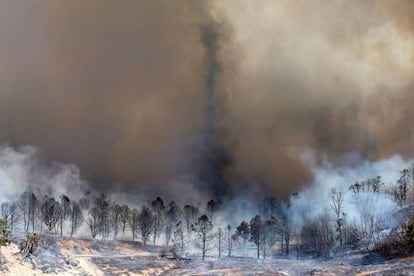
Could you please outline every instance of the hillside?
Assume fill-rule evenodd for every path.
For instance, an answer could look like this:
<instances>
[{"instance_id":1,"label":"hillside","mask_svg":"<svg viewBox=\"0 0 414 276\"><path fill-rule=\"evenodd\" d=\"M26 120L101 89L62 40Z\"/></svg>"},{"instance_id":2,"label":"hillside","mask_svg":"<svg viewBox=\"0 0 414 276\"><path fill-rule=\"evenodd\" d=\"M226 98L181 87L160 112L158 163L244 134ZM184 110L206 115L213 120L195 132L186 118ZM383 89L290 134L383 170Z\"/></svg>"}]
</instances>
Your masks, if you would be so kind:
<instances>
[{"instance_id":1,"label":"hillside","mask_svg":"<svg viewBox=\"0 0 414 276\"><path fill-rule=\"evenodd\" d=\"M198 258L177 260L161 256L161 252L167 249L162 247L148 247L147 251L143 250L141 243L126 241L109 241L104 243L100 241L84 239L74 239L49 236L43 238L44 242L43 248L27 260L22 261L17 244L13 242L10 246L2 248L2 253L5 257L6 263L2 265L0 275L361 275L411 275L414 271L414 258L397 259L376 264L367 255L354 253L342 256L334 260L324 261L308 260L280 259L271 258L264 260L238 256L231 258L226 257L221 259L207 258L204 262ZM371 264L366 261L371 260Z\"/></svg>"}]
</instances>

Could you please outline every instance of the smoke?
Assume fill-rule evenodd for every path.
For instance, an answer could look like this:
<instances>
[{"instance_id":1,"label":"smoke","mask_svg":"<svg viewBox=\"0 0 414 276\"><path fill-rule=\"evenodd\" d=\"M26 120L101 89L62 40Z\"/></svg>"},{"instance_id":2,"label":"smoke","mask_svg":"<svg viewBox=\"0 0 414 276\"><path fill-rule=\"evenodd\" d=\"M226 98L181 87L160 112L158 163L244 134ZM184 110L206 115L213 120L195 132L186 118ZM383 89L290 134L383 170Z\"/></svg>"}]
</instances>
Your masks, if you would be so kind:
<instances>
[{"instance_id":1,"label":"smoke","mask_svg":"<svg viewBox=\"0 0 414 276\"><path fill-rule=\"evenodd\" d=\"M14 146L31 145L38 148L44 158L77 165L94 190L140 194L199 198L199 191L209 195L255 193L287 198L293 192L301 190L314 176L314 172L293 153L297 148L313 148L315 165L320 166L327 160L333 168L342 166L352 152L371 163L399 154L404 159L413 155L413 127L409 120L413 115L414 62L412 1L282 1L211 1L207 2L179 1L64 1L44 1L40 3L20 3L8 0L0 2L0 60L0 142Z\"/></svg>"},{"instance_id":2,"label":"smoke","mask_svg":"<svg viewBox=\"0 0 414 276\"><path fill-rule=\"evenodd\" d=\"M340 166L336 166L326 160L321 165L317 165L314 154L308 149L300 152L299 157L312 173L312 182L295 196L291 198L291 205L292 219L297 225L301 226L306 221L314 218L323 213L329 213L333 215L333 205L331 195L333 191L342 193L343 197L343 211L346 215L347 222L360 225L367 213L375 217L375 220L381 222L384 229L389 229L400 226L401 219L397 214L398 207L393 197L388 193L383 192L390 191L392 186L395 185L400 177L400 171L405 168L411 168L414 163L414 159L405 159L398 155L395 155L387 159L371 162L357 155L349 155L346 161ZM364 191L358 194L354 194L350 189L351 185L362 182L368 179L372 179L380 176L383 184L380 189L381 193L375 193Z\"/></svg>"},{"instance_id":3,"label":"smoke","mask_svg":"<svg viewBox=\"0 0 414 276\"><path fill-rule=\"evenodd\" d=\"M80 199L89 188L88 183L81 179L79 170L74 164L50 163L43 159L35 148L27 146L18 149L14 149L6 146L0 146L0 202L10 199L15 199L22 193L28 189L35 193L39 193L42 197L45 194L51 196L58 197L63 194L68 195L76 200Z\"/></svg>"}]
</instances>

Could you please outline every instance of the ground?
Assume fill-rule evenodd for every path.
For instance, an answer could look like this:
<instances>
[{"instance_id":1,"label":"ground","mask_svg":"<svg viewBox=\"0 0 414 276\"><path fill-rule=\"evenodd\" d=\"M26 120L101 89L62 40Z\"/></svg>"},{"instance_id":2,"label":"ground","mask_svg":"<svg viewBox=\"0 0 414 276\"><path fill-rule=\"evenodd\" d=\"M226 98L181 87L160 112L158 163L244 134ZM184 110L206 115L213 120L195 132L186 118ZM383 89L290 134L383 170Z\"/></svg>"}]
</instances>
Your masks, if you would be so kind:
<instances>
[{"instance_id":1,"label":"ground","mask_svg":"<svg viewBox=\"0 0 414 276\"><path fill-rule=\"evenodd\" d=\"M145 251L140 242L120 241L108 241L104 243L96 240L64 238L49 236L43 238L43 248L28 260L22 260L17 244L13 243L7 247L2 247L1 251L6 263L0 265L0 275L141 275L283 275L356 275L360 276L369 275L414 275L414 257L381 262L378 258L367 258L368 253L364 254L349 253L332 260L325 261L308 259L304 260L272 258L261 260L249 257L224 257L220 259L210 257L203 261L195 256L190 259L171 259L169 254L163 257L162 253L167 248L150 246Z\"/></svg>"}]
</instances>

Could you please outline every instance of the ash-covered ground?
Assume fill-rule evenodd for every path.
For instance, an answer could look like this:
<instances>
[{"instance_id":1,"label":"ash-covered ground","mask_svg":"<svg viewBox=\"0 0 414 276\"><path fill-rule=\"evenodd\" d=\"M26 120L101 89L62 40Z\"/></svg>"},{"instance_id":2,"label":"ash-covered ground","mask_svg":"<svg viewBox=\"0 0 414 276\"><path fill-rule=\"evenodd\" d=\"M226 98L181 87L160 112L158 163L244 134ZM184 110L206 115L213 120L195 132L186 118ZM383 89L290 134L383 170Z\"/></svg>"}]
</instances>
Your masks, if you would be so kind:
<instances>
[{"instance_id":1,"label":"ash-covered ground","mask_svg":"<svg viewBox=\"0 0 414 276\"><path fill-rule=\"evenodd\" d=\"M414 275L414 257L384 261L368 252L360 251L348 252L329 260L299 259L292 259L272 257L262 260L247 256L242 252L238 252L232 257L223 257L219 259L214 256L208 257L203 261L199 256L188 256L188 258L174 258L169 248L160 246L148 246L144 251L142 243L127 241L109 241L103 242L96 240L73 238L63 238L50 235L43 237L43 246L29 258L23 261L17 245L18 237L9 247L3 247L2 251L5 261L1 266L0 275L149 275L361 275Z\"/></svg>"}]
</instances>

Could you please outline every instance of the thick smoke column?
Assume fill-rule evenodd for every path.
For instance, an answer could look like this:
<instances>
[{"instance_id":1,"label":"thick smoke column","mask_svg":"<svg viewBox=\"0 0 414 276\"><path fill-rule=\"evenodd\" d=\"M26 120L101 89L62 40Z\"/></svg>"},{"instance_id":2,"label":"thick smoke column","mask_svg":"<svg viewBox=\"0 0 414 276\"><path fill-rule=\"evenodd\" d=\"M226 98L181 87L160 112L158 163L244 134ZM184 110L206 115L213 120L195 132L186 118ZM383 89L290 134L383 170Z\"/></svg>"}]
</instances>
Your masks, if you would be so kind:
<instances>
[{"instance_id":1,"label":"thick smoke column","mask_svg":"<svg viewBox=\"0 0 414 276\"><path fill-rule=\"evenodd\" d=\"M207 101L206 105L205 124L202 134L202 140L199 173L200 182L203 186L202 189L217 196L218 195L222 196L227 192L229 188L224 177L224 171L230 162L230 157L223 147L219 135L219 119L218 110L220 97L217 83L219 80L219 76L221 69L218 59L218 51L220 35L219 30L219 25L211 23L201 28L201 41L205 48L206 76L206 83L205 94Z\"/></svg>"},{"instance_id":2,"label":"thick smoke column","mask_svg":"<svg viewBox=\"0 0 414 276\"><path fill-rule=\"evenodd\" d=\"M414 129L411 119L414 115L414 42L413 1L336 0L258 1L239 0L217 1L112 1L108 0L64 1L45 0L40 3L6 0L0 2L0 143L9 142L15 146L32 145L47 159L78 166L82 175L96 190L176 198L183 194L191 198L207 191L216 194L254 192L286 198L313 180L312 171L300 161L297 153L308 147L314 152L316 164L328 159L335 167L347 162L356 166L360 161L346 157L356 153L362 160L375 161L398 154L409 160L414 152Z\"/></svg>"}]
</instances>

